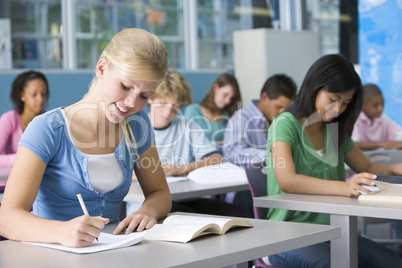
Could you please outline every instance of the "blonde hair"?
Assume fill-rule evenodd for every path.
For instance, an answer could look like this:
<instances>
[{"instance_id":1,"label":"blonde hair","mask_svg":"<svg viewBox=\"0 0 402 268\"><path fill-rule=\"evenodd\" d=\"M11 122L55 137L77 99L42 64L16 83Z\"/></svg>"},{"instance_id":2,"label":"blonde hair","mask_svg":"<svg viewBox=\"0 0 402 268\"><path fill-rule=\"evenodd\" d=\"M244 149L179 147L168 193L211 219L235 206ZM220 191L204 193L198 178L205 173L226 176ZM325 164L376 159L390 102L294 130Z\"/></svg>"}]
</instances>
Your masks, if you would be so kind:
<instances>
[{"instance_id":1,"label":"blonde hair","mask_svg":"<svg viewBox=\"0 0 402 268\"><path fill-rule=\"evenodd\" d=\"M168 70L165 77L157 88L154 95L150 99L163 98L173 98L179 105L183 106L188 105L192 103L192 99L191 94L190 85L187 79L179 72L175 70Z\"/></svg>"},{"instance_id":2,"label":"blonde hair","mask_svg":"<svg viewBox=\"0 0 402 268\"><path fill-rule=\"evenodd\" d=\"M153 34L141 29L129 28L119 32L113 37L100 55L100 59L104 58L113 66L125 77L129 79L136 80L157 82L162 80L167 70L168 55L164 44Z\"/></svg>"},{"instance_id":3,"label":"blonde hair","mask_svg":"<svg viewBox=\"0 0 402 268\"><path fill-rule=\"evenodd\" d=\"M100 56L100 59L104 58L107 60L109 68L115 67L122 75L128 79L135 80L155 82L161 81L164 77L167 70L168 56L166 49L164 45L159 38L145 30L133 28L129 28L121 31L115 35L113 37L104 49ZM137 145L132 131L126 119L121 124L125 138L126 144L131 152L131 147L134 147L135 152L137 153ZM96 83L96 78L92 81Z\"/></svg>"}]
</instances>

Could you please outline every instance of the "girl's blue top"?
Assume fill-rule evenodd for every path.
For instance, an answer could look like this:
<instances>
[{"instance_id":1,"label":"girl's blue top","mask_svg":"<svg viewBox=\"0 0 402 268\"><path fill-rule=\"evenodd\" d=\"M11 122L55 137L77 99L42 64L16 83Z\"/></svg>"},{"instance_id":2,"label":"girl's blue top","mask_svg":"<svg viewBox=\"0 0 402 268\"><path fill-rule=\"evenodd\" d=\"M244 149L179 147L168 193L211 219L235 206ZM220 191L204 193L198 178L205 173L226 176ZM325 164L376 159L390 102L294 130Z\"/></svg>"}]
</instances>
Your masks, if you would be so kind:
<instances>
[{"instance_id":1,"label":"girl's blue top","mask_svg":"<svg viewBox=\"0 0 402 268\"><path fill-rule=\"evenodd\" d=\"M150 147L154 140L154 133L147 114L143 110L130 116L126 119L134 135L136 148L127 148L124 135L114 152L124 171L123 183L114 189L103 194L94 189L90 181L88 171L88 157L76 147L70 138L61 108L57 108L34 118L27 127L18 145L27 148L43 160L47 164L33 207L32 213L42 218L54 220L67 221L84 214L75 194L81 193L90 216L101 216L110 219L110 222L116 222L119 216L121 204L131 185L133 168L136 158ZM92 143L86 146L94 146Z\"/></svg>"}]
</instances>

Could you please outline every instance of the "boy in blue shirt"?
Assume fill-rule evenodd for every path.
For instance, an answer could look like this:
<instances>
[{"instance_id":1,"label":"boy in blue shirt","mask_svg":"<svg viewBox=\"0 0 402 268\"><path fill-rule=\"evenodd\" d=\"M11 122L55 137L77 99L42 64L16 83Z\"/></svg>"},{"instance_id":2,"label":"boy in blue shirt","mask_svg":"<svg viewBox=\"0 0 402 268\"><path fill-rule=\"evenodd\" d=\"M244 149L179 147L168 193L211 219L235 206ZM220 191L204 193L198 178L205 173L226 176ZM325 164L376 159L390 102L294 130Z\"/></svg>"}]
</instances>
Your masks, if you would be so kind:
<instances>
[{"instance_id":1,"label":"boy in blue shirt","mask_svg":"<svg viewBox=\"0 0 402 268\"><path fill-rule=\"evenodd\" d=\"M222 155L212 143L208 140L200 126L194 121L185 118L181 113L181 108L186 105L192 102L189 82L177 71L169 70L154 94L148 101L150 108L149 117L155 133L155 143L166 176L183 176L196 169L204 166L218 164L223 162ZM181 211L222 215L252 217L252 214L239 207L216 199L208 198L200 198L192 200L181 200L177 202L173 202L172 211ZM127 210L135 209L135 205L128 203Z\"/></svg>"}]
</instances>

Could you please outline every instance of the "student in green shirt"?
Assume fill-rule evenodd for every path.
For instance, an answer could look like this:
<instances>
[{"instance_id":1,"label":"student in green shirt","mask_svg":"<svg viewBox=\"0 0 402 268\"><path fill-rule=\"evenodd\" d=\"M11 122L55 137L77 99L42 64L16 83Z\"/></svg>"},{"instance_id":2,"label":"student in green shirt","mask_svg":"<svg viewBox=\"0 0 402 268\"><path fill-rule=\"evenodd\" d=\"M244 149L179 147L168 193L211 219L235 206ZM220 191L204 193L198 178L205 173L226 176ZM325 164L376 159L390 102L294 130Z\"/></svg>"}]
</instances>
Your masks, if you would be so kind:
<instances>
[{"instance_id":1,"label":"student in green shirt","mask_svg":"<svg viewBox=\"0 0 402 268\"><path fill-rule=\"evenodd\" d=\"M297 98L289 108L275 119L269 129L267 166L268 174L268 195L275 195L285 193L315 194L328 195L357 196L362 193L373 194L366 189L362 185L374 185L375 174L402 175L402 164L392 165L384 165L374 164L359 150L351 139L353 126L361 110L363 95L361 81L350 62L341 55L326 55L317 60L310 68L303 82ZM330 267L330 247L329 242L319 244L274 255L269 257L270 263L276 266L285 267ZM358 237L358 257L359 267L402 267L398 260L391 250L366 238ZM270 209L266 219L273 220L325 224L329 224L329 215L325 214L274 209ZM357 174L346 182L344 164L348 164Z\"/></svg>"}]
</instances>

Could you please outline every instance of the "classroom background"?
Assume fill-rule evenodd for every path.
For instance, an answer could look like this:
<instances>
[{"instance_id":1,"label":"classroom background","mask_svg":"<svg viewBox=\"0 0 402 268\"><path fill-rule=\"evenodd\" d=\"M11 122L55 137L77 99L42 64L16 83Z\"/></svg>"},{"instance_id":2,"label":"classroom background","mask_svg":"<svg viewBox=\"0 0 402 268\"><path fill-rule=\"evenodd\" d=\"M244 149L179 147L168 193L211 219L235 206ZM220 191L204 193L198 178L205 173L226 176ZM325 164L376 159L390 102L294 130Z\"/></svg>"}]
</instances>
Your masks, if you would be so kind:
<instances>
[{"instance_id":1,"label":"classroom background","mask_svg":"<svg viewBox=\"0 0 402 268\"><path fill-rule=\"evenodd\" d=\"M310 53L312 58L331 53L342 53L355 65L364 83L375 83L382 89L386 103L384 113L402 126L402 119L399 115L402 101L402 22L402 2L397 0L368 1L312 0L254 0L155 0L133 1L32 0L28 1L0 0L0 114L13 108L9 96L11 84L16 75L26 69L38 69L47 75L51 93L47 109L63 106L79 100L86 91L93 76L91 70L96 62L98 53L113 34L126 27L144 28L158 36L165 44L169 53L169 67L181 71L191 84L194 102L199 102L208 90L215 78L225 71L239 76L240 86L246 88L250 82L255 90L242 90L243 100L259 97L260 81L277 72L283 72L294 77L299 87L301 82L297 77L303 77L309 62L303 58L303 52L309 48L297 42L295 46L272 46L267 42L257 50L250 48L241 55L236 55L236 41L233 37L235 32L266 29L294 37L303 33L316 33L317 37L309 38L308 42L317 42L316 49ZM246 66L248 52L261 57L265 62L254 64L251 77L247 72L247 80L241 79L243 70L235 66ZM278 61L292 64L279 66ZM273 40L280 43L279 39Z\"/></svg>"}]
</instances>

